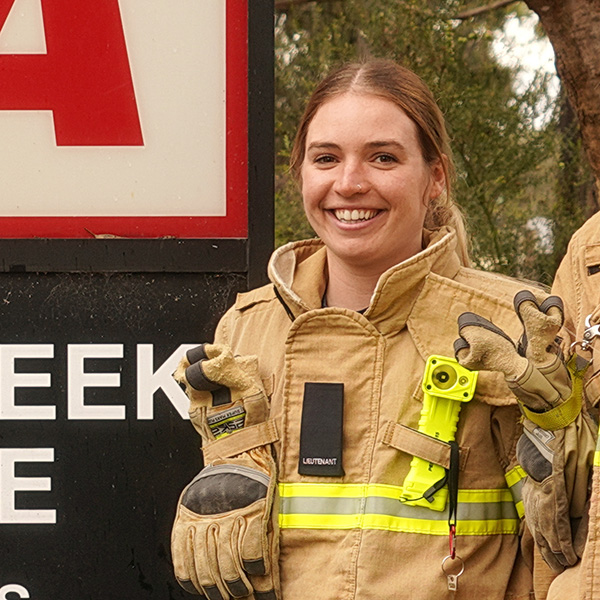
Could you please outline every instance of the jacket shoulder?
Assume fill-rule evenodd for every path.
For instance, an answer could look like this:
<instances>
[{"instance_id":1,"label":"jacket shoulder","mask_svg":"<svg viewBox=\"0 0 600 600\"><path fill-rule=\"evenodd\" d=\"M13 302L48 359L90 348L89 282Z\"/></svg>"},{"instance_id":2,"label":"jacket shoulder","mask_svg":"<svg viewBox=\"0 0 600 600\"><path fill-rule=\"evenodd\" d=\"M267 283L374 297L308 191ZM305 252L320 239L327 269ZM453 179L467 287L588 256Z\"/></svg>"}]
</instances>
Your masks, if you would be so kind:
<instances>
[{"instance_id":1,"label":"jacket shoulder","mask_svg":"<svg viewBox=\"0 0 600 600\"><path fill-rule=\"evenodd\" d=\"M522 290L529 290L538 297L543 297L547 295L550 290L546 287L539 283L526 280L520 280L504 275L492 272L483 271L472 268L461 267L455 279L456 281L493 298L498 299L503 298L507 300L511 306L514 297L516 293Z\"/></svg>"},{"instance_id":2,"label":"jacket shoulder","mask_svg":"<svg viewBox=\"0 0 600 600\"><path fill-rule=\"evenodd\" d=\"M584 223L573 235L571 239L571 245L575 245L596 244L600 243L600 212L597 212Z\"/></svg>"},{"instance_id":3,"label":"jacket shoulder","mask_svg":"<svg viewBox=\"0 0 600 600\"><path fill-rule=\"evenodd\" d=\"M246 292L238 293L236 299L234 306L234 309L243 312L254 306L261 305L277 300L274 290L273 284L267 284L265 285Z\"/></svg>"},{"instance_id":4,"label":"jacket shoulder","mask_svg":"<svg viewBox=\"0 0 600 600\"><path fill-rule=\"evenodd\" d=\"M518 291L526 289L531 291L541 300L547 295L540 287L501 275L483 272L467 268L461 268L456 277L451 279L432 273L428 275L422 290L408 320L408 326L417 349L424 359L433 354L454 357L454 341L459 337L458 318L463 312L473 312L491 321L506 333L512 340L517 340L522 332L522 326L513 308L513 298ZM516 402L499 373L493 372L481 372L478 385L478 396L484 402L495 405L508 405Z\"/></svg>"},{"instance_id":5,"label":"jacket shoulder","mask_svg":"<svg viewBox=\"0 0 600 600\"><path fill-rule=\"evenodd\" d=\"M221 319L218 326L215 340L222 343L226 343L237 349L239 344L252 338L255 340L263 335L271 335L274 329L286 330L284 325L291 322L276 294L272 284L268 284L246 292L238 293L235 302Z\"/></svg>"},{"instance_id":6,"label":"jacket shoulder","mask_svg":"<svg viewBox=\"0 0 600 600\"><path fill-rule=\"evenodd\" d=\"M541 302L548 294L540 287L505 276L462 267L454 278L449 278L433 273L429 274L411 313L409 321L413 329L421 332L435 343L444 344L443 352L447 353L452 350L452 345L458 334L457 319L464 312L473 312L493 322L515 340L520 335L522 327L513 307L513 299L517 292L526 289L532 291ZM445 324L441 328L441 319Z\"/></svg>"}]
</instances>

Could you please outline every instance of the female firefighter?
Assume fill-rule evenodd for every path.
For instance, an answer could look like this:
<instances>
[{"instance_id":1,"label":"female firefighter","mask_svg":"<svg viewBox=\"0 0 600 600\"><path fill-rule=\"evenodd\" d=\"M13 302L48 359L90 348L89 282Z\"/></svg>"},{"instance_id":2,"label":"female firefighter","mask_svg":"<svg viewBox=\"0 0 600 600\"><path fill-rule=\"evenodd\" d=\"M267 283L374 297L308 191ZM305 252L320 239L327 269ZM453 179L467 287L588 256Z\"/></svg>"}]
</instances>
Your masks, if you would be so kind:
<instances>
[{"instance_id":1,"label":"female firefighter","mask_svg":"<svg viewBox=\"0 0 600 600\"><path fill-rule=\"evenodd\" d=\"M522 520L521 486L524 475L516 460L516 447L524 426L517 401L499 370L507 377L531 359L518 354L512 345L501 367L482 358L495 356L497 338L517 340L533 319L553 338L560 325L560 308L537 290L522 291L523 283L470 268L463 220L451 194L453 167L444 119L429 89L415 73L389 60L376 59L337 68L316 87L300 123L290 163L301 189L306 215L319 238L287 244L274 252L268 268L271 284L240 295L218 325L215 342L190 350L174 376L187 387L192 422L202 437L205 467L181 494L172 535L172 554L176 578L185 589L208 599L253 598L260 600L479 599L533 599L532 543ZM477 375L453 361L458 334L457 357L484 370ZM512 304L517 291L520 295L518 316Z\"/></svg>"}]
</instances>

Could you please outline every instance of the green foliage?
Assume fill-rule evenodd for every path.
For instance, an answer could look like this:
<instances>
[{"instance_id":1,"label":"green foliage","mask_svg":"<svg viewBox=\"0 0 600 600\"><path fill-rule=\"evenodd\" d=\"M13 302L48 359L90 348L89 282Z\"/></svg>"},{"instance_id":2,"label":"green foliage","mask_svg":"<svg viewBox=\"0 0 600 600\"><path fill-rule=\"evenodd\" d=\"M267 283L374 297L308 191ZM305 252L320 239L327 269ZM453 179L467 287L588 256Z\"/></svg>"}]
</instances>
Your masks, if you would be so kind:
<instances>
[{"instance_id":1,"label":"green foliage","mask_svg":"<svg viewBox=\"0 0 600 600\"><path fill-rule=\"evenodd\" d=\"M596 183L584 153L582 139L576 118L572 108L563 93L557 105L556 136L559 145L557 161L553 166L556 196L552 209L553 230L555 243L553 255L554 265L558 265L565 252L572 233L577 228L598 209L596 195Z\"/></svg>"},{"instance_id":2,"label":"green foliage","mask_svg":"<svg viewBox=\"0 0 600 600\"><path fill-rule=\"evenodd\" d=\"M484 18L461 21L454 18L466 3L455 0L388 0L336 0L324 2L310 2L276 15L276 244L313 235L303 216L300 195L287 167L296 126L307 98L317 81L336 64L369 56L393 58L416 71L430 86L447 120L457 169L455 200L463 209L472 239L472 255L475 266L524 277L550 282L555 268L555 256L531 225L530 219L547 228L553 217L555 190L551 173L557 151L552 120L542 127L535 125L547 94L547 81L539 76L525 93L514 92L514 72L498 64L491 50L493 35L492 28L500 25L505 13L496 11Z\"/></svg>"}]
</instances>

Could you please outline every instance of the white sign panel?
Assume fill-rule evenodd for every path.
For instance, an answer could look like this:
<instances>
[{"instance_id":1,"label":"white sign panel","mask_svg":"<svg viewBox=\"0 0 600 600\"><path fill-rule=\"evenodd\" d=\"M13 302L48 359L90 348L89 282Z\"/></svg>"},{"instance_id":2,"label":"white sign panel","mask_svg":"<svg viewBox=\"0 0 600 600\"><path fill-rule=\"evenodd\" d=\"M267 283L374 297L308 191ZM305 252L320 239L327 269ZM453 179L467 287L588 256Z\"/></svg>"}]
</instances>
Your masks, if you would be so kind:
<instances>
[{"instance_id":1,"label":"white sign panel","mask_svg":"<svg viewBox=\"0 0 600 600\"><path fill-rule=\"evenodd\" d=\"M173 236L178 237L241 237L245 234L246 148L246 2L238 0L106 0L86 3L79 0L16 0L0 4L0 180L3 186L0 207L0 237L86 237L103 234L131 237Z\"/></svg>"}]
</instances>

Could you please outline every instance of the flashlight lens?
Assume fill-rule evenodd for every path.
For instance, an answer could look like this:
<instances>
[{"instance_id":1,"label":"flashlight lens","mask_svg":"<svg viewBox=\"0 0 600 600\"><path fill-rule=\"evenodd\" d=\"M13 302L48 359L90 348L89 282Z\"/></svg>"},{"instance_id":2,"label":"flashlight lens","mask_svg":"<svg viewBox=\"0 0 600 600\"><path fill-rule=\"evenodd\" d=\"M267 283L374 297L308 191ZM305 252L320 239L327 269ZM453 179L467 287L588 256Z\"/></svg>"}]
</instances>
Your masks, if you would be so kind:
<instances>
[{"instance_id":1,"label":"flashlight lens","mask_svg":"<svg viewBox=\"0 0 600 600\"><path fill-rule=\"evenodd\" d=\"M432 378L434 383L438 388L443 390L447 390L454 386L457 380L457 375L455 370L451 366L447 365L440 365L434 370L432 374Z\"/></svg>"}]
</instances>

